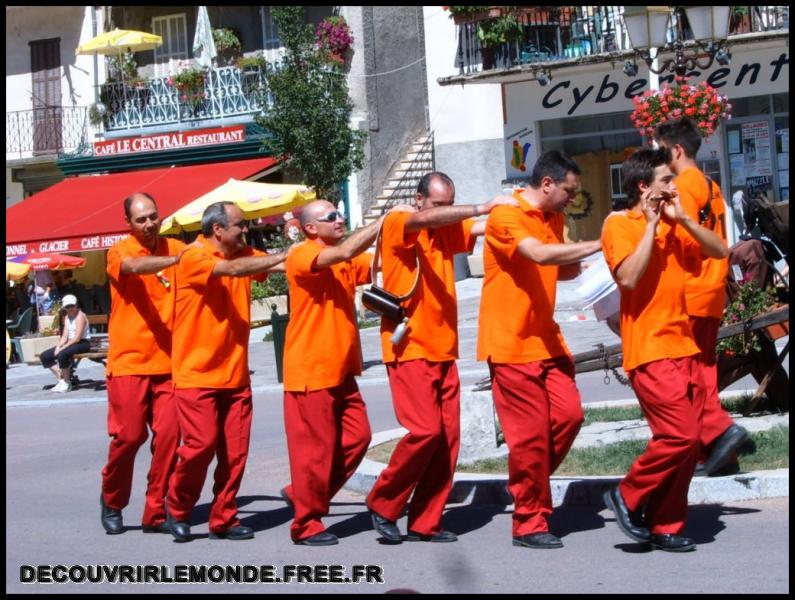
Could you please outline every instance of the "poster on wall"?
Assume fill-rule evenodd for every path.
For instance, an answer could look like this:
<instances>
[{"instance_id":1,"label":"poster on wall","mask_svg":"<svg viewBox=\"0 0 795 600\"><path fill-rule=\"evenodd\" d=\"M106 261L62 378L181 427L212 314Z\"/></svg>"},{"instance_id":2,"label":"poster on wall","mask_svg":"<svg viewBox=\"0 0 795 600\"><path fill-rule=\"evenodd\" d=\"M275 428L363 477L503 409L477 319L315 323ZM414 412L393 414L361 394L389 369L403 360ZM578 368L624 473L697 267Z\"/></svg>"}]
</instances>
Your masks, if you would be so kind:
<instances>
[{"instance_id":1,"label":"poster on wall","mask_svg":"<svg viewBox=\"0 0 795 600\"><path fill-rule=\"evenodd\" d=\"M742 142L745 172L746 177L752 178L772 175L770 140L770 134L767 120L742 124Z\"/></svg>"},{"instance_id":2,"label":"poster on wall","mask_svg":"<svg viewBox=\"0 0 795 600\"><path fill-rule=\"evenodd\" d=\"M729 130L728 133L728 154L738 154L742 152L740 141L740 132L736 130Z\"/></svg>"},{"instance_id":3,"label":"poster on wall","mask_svg":"<svg viewBox=\"0 0 795 600\"><path fill-rule=\"evenodd\" d=\"M511 168L507 171L510 177L528 177L536 161L536 152L533 147L534 131L532 127L525 127L510 133L506 138L507 155L509 159L509 164Z\"/></svg>"},{"instance_id":4,"label":"poster on wall","mask_svg":"<svg viewBox=\"0 0 795 600\"><path fill-rule=\"evenodd\" d=\"M732 155L729 155L730 170L731 176L731 186L741 186L745 184L745 178L746 180L744 158L742 154L736 154Z\"/></svg>"}]
</instances>

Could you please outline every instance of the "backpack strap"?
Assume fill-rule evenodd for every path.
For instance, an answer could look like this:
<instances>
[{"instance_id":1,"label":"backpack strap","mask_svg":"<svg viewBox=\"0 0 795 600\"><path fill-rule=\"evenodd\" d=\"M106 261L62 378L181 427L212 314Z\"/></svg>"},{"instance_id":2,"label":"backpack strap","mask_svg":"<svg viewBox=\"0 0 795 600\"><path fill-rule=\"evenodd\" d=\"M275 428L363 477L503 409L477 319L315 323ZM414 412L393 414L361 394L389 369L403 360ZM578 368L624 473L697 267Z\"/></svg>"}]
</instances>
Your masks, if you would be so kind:
<instances>
[{"instance_id":1,"label":"backpack strap","mask_svg":"<svg viewBox=\"0 0 795 600\"><path fill-rule=\"evenodd\" d=\"M371 264L371 280L373 285L377 285L376 275L378 270L378 263L380 255L381 239L384 221L382 221L376 238L374 259ZM418 286L420 275L420 264L418 251L415 244L415 252L417 272L414 283L408 293L398 297L398 301L402 302L410 298L415 292Z\"/></svg>"}]
</instances>

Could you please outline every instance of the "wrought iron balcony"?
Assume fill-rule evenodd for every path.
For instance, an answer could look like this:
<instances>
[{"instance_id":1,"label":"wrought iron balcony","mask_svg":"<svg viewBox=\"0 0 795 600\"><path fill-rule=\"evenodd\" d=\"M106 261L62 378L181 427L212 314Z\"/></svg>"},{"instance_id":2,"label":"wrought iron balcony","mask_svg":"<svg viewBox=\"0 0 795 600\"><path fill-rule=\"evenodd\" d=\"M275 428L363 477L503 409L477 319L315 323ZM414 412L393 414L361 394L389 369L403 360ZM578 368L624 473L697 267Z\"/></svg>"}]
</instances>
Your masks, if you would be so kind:
<instances>
[{"instance_id":1,"label":"wrought iron balcony","mask_svg":"<svg viewBox=\"0 0 795 600\"><path fill-rule=\"evenodd\" d=\"M87 116L87 107L51 107L29 110L6 112L6 154L7 160L27 158L38 156L53 155L76 151L88 145Z\"/></svg>"},{"instance_id":2,"label":"wrought iron balcony","mask_svg":"<svg viewBox=\"0 0 795 600\"><path fill-rule=\"evenodd\" d=\"M632 50L623 20L623 6L539 6L535 7L514 7L509 19L513 19L519 23L507 28L504 21L490 31L482 26L506 17L507 13L475 16L470 21L465 17L455 17L458 28L458 46L455 64L462 75L494 69L510 68L528 64L564 61L601 54ZM733 7L730 35L788 29L788 6L751 6L747 7Z\"/></svg>"},{"instance_id":3,"label":"wrought iron balcony","mask_svg":"<svg viewBox=\"0 0 795 600\"><path fill-rule=\"evenodd\" d=\"M203 87L191 90L181 89L170 83L169 77L153 78L140 84L128 85L122 82L107 83L101 86L100 99L107 109L104 119L106 133L125 133L169 129L176 125L188 122L197 125L225 124L250 120L263 109L257 92L263 82L262 70L258 68L244 71L231 66L211 69L205 74Z\"/></svg>"}]
</instances>

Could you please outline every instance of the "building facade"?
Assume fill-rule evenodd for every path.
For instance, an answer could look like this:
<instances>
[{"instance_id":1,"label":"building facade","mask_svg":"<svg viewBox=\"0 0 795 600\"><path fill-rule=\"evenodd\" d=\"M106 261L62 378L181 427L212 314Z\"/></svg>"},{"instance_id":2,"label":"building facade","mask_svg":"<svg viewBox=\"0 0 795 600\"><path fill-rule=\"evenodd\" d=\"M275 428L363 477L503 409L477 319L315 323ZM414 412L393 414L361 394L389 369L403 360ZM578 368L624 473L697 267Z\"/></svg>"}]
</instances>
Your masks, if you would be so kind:
<instances>
[{"instance_id":1,"label":"building facade","mask_svg":"<svg viewBox=\"0 0 795 600\"><path fill-rule=\"evenodd\" d=\"M437 79L443 91L500 87L499 99L491 109L502 116L500 152L504 186L524 184L539 153L554 149L564 150L575 158L583 170L581 192L567 219L567 236L573 240L598 238L604 218L625 197L621 188L621 164L628 154L647 143L628 119L633 107L632 98L673 79L673 75L654 76L642 62L636 74L627 75L622 66L634 56L621 16L623 7L518 7L526 10L520 18L521 38L485 53L471 34L476 23L447 21L447 26L456 32L459 73ZM738 190L747 193L766 188L777 201L788 201L788 120L789 82L788 7L746 7L744 20L733 18L730 38L731 62L727 65L715 63L703 71L696 69L688 73L692 82L707 81L732 103L732 118L704 143L697 158L703 170L719 183L728 201ZM730 243L736 241L741 229L736 213L731 215ZM472 138L467 145L473 149L494 141ZM469 119L492 119L481 109L470 114Z\"/></svg>"}]
</instances>

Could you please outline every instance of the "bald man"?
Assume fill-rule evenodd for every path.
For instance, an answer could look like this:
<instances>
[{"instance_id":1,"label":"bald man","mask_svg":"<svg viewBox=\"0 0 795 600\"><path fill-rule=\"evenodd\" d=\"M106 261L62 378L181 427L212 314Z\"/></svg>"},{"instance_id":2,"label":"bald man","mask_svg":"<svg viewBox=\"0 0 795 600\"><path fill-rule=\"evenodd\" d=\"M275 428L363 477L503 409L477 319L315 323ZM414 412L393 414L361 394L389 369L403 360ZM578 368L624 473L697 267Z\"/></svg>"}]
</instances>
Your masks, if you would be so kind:
<instances>
[{"instance_id":1,"label":"bald man","mask_svg":"<svg viewBox=\"0 0 795 600\"><path fill-rule=\"evenodd\" d=\"M311 546L325 546L339 543L336 536L326 531L320 519L328 513L330 501L354 472L365 455L371 436L366 409L354 377L362 372L360 343L355 315L354 298L356 287L370 281L371 254L361 254L374 241L383 218L358 230L345 239L345 220L328 200L317 200L304 207L300 222L307 239L292 247L285 264L290 291L291 315L287 330L284 357L284 414L292 481L281 493L294 505L295 515L289 532L294 543ZM406 206L395 210L412 210Z\"/></svg>"},{"instance_id":2,"label":"bald man","mask_svg":"<svg viewBox=\"0 0 795 600\"><path fill-rule=\"evenodd\" d=\"M108 432L111 438L107 464L102 471L101 522L108 535L124 532L121 510L129 503L136 452L148 437L148 427L152 430L152 460L149 472L142 526L143 533L168 533L165 523L165 499L167 483L175 464L179 433L171 371L171 350L174 309L174 269L186 247L181 241L159 237L160 218L154 198L145 193L135 193L124 200L125 219L130 227L130 236L114 245L107 254L107 272L110 283L112 308L108 323L109 345L107 362Z\"/></svg>"}]
</instances>

